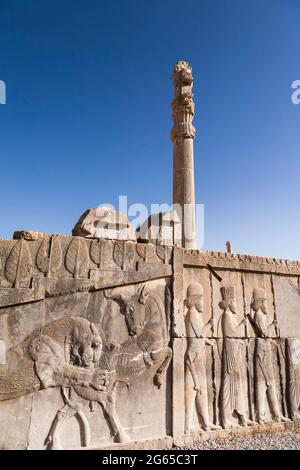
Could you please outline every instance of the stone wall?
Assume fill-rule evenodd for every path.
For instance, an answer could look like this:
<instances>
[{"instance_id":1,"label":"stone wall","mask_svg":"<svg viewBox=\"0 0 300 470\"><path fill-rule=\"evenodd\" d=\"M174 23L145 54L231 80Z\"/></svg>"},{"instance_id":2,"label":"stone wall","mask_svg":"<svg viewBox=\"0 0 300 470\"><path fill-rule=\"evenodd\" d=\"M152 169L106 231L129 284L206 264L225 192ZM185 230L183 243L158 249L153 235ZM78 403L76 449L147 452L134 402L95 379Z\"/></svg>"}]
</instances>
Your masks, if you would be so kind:
<instances>
[{"instance_id":1,"label":"stone wall","mask_svg":"<svg viewBox=\"0 0 300 470\"><path fill-rule=\"evenodd\" d=\"M21 234L18 240L0 241L0 448L32 449L53 448L106 447L123 444L135 449L142 439L147 447L169 445L201 430L218 432L219 427L255 426L259 422L299 420L300 308L300 264L295 262L220 253L189 251L183 249L126 241L43 235L29 238Z\"/></svg>"},{"instance_id":2,"label":"stone wall","mask_svg":"<svg viewBox=\"0 0 300 470\"><path fill-rule=\"evenodd\" d=\"M300 316L299 263L273 259L210 252L184 251L175 249L173 286L174 290L173 347L173 410L173 433L175 438L204 429L208 431L220 427L232 429L242 426L252 426L273 421L280 422L297 421L299 417L300 339Z\"/></svg>"}]
</instances>

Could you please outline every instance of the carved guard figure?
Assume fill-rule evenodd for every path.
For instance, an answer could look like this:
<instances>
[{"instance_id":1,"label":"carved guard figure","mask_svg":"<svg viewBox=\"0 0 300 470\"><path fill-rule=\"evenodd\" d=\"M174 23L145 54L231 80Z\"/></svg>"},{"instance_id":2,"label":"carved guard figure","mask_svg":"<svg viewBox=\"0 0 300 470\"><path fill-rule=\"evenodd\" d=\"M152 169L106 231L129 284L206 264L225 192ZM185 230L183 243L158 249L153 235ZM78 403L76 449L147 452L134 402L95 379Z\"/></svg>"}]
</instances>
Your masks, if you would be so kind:
<instances>
[{"instance_id":1,"label":"carved guard figure","mask_svg":"<svg viewBox=\"0 0 300 470\"><path fill-rule=\"evenodd\" d=\"M185 404L186 408L185 421L185 432L188 433L192 432L191 426L194 407L196 406L197 414L202 423L202 427L204 431L219 429L219 427L210 422L208 406L207 381L206 374L206 358L205 345L208 344L211 346L211 342L205 338L206 335L211 325L211 320L205 326L201 317L203 313L203 288L201 284L197 283L192 283L188 286L187 293L187 297L185 301L185 305L188 310L185 318L187 341L187 349L185 357Z\"/></svg>"},{"instance_id":2,"label":"carved guard figure","mask_svg":"<svg viewBox=\"0 0 300 470\"><path fill-rule=\"evenodd\" d=\"M293 421L300 421L300 339L296 338L288 338L285 340L286 344L287 368L287 388L289 404L290 415Z\"/></svg>"},{"instance_id":3,"label":"carved guard figure","mask_svg":"<svg viewBox=\"0 0 300 470\"><path fill-rule=\"evenodd\" d=\"M257 417L259 424L267 422L266 415L266 397L269 404L270 409L275 421L280 422L280 421L287 422L290 420L281 414L277 395L273 364L273 358L272 341L269 331L276 323L275 319L268 325L266 320L267 310L267 300L264 288L257 288L253 290L253 296L251 304L251 308L254 312L254 318L248 317L252 323L257 336L255 344L254 358L255 390L257 413Z\"/></svg>"},{"instance_id":4,"label":"carved guard figure","mask_svg":"<svg viewBox=\"0 0 300 470\"><path fill-rule=\"evenodd\" d=\"M243 387L242 376L243 356L242 358L243 345L243 341L237 337L237 331L241 325L245 323L245 318L239 324L234 317L237 313L237 307L234 286L228 287L221 287L221 292L222 300L219 305L225 311L219 321L221 321L223 337L221 382L220 401L221 420L223 428L231 428L237 426L231 420L233 416L237 417L240 425L244 426L253 424L253 422L246 417L245 402Z\"/></svg>"}]
</instances>

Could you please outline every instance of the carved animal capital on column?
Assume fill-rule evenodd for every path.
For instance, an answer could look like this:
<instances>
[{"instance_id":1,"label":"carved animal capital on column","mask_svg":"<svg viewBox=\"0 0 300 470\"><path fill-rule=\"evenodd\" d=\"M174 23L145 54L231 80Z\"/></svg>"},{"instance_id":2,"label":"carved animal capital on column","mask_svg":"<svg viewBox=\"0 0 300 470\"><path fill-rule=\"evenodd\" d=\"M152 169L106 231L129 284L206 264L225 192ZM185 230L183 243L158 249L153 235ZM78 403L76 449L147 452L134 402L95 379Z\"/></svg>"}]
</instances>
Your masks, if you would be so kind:
<instances>
[{"instance_id":1,"label":"carved animal capital on column","mask_svg":"<svg viewBox=\"0 0 300 470\"><path fill-rule=\"evenodd\" d=\"M195 138L195 129L192 123L194 115L195 114L192 90L193 82L192 69L187 62L183 61L175 63L172 79L175 87L174 94L174 98L172 102L172 107L173 113L172 118L174 122L174 125L171 131L171 139L173 143L176 139L191 138Z\"/></svg>"}]
</instances>

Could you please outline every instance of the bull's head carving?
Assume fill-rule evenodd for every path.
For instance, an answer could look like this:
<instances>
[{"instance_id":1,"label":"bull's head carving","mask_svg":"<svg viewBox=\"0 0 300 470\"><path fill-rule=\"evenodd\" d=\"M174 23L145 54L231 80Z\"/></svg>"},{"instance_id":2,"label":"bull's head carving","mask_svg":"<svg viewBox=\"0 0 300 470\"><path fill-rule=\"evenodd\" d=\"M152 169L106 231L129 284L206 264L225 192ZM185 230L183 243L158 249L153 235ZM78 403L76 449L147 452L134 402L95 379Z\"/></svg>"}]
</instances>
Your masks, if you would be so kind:
<instances>
[{"instance_id":1,"label":"bull's head carving","mask_svg":"<svg viewBox=\"0 0 300 470\"><path fill-rule=\"evenodd\" d=\"M120 312L124 315L129 335L132 336L137 335L144 328L147 318L147 311L146 300L149 294L147 288L144 284L142 287L137 290L135 294L128 296L120 293L114 294L108 291L105 295L105 297L117 302L120 307Z\"/></svg>"}]
</instances>

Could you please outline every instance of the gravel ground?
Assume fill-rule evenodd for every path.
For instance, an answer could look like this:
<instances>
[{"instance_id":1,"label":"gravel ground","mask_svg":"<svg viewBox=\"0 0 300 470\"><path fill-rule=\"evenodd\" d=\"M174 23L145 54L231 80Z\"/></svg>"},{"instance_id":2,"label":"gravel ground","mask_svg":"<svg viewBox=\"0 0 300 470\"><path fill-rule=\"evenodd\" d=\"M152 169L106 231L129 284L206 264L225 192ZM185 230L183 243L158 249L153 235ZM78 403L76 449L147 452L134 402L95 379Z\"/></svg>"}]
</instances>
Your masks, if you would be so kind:
<instances>
[{"instance_id":1,"label":"gravel ground","mask_svg":"<svg viewBox=\"0 0 300 470\"><path fill-rule=\"evenodd\" d=\"M294 432L281 432L281 433L249 435L248 436L234 437L229 437L225 439L208 440L190 447L183 447L187 450L300 450L300 433Z\"/></svg>"}]
</instances>

